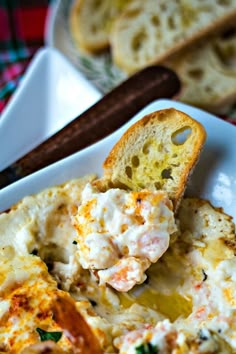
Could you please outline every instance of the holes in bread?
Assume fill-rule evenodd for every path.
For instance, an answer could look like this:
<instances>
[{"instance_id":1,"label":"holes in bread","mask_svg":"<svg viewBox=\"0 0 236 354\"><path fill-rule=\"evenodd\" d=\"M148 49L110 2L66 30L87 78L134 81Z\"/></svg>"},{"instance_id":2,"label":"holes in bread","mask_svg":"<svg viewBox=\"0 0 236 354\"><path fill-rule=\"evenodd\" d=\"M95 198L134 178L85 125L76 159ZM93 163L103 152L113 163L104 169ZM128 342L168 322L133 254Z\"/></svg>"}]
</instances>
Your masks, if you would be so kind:
<instances>
[{"instance_id":1,"label":"holes in bread","mask_svg":"<svg viewBox=\"0 0 236 354\"><path fill-rule=\"evenodd\" d=\"M231 4L231 0L217 0L217 2L218 4L223 6L227 6Z\"/></svg>"},{"instance_id":2,"label":"holes in bread","mask_svg":"<svg viewBox=\"0 0 236 354\"><path fill-rule=\"evenodd\" d=\"M222 45L219 44L218 46L217 44L212 48L214 48L214 52L221 64L225 66L227 68L233 68L235 67L236 59L236 47L234 42L234 39L230 39L227 41L226 39L222 44Z\"/></svg>"},{"instance_id":3,"label":"holes in bread","mask_svg":"<svg viewBox=\"0 0 236 354\"><path fill-rule=\"evenodd\" d=\"M154 26L158 27L160 24L160 20L158 16L154 15L151 17L151 21Z\"/></svg>"},{"instance_id":4,"label":"holes in bread","mask_svg":"<svg viewBox=\"0 0 236 354\"><path fill-rule=\"evenodd\" d=\"M90 3L92 13L94 11L98 12L96 11L101 11L103 0L95 0L91 2Z\"/></svg>"},{"instance_id":5,"label":"holes in bread","mask_svg":"<svg viewBox=\"0 0 236 354\"><path fill-rule=\"evenodd\" d=\"M163 3L161 5L160 3L161 10L165 12L167 9L167 5Z\"/></svg>"},{"instance_id":6,"label":"holes in bread","mask_svg":"<svg viewBox=\"0 0 236 354\"><path fill-rule=\"evenodd\" d=\"M203 72L202 68L195 68L188 71L188 76L193 79L196 80L202 79L204 74L204 70Z\"/></svg>"},{"instance_id":7,"label":"holes in bread","mask_svg":"<svg viewBox=\"0 0 236 354\"><path fill-rule=\"evenodd\" d=\"M138 167L140 163L140 161L138 157L138 155L137 157L136 155L132 157L131 162L133 167Z\"/></svg>"},{"instance_id":8,"label":"holes in bread","mask_svg":"<svg viewBox=\"0 0 236 354\"><path fill-rule=\"evenodd\" d=\"M138 8L133 8L131 9L130 7L129 11L126 11L128 12L124 14L124 18L125 17L130 20L132 20L134 18L138 17L141 11L141 9L137 7Z\"/></svg>"},{"instance_id":9,"label":"holes in bread","mask_svg":"<svg viewBox=\"0 0 236 354\"><path fill-rule=\"evenodd\" d=\"M205 88L206 92L211 93L212 91L212 87L208 86L205 86Z\"/></svg>"},{"instance_id":10,"label":"holes in bread","mask_svg":"<svg viewBox=\"0 0 236 354\"><path fill-rule=\"evenodd\" d=\"M136 52L137 52L142 48L143 44L145 41L147 37L146 33L144 29L145 28L141 28L137 34L133 37L132 42L132 47L135 53Z\"/></svg>"},{"instance_id":11,"label":"holes in bread","mask_svg":"<svg viewBox=\"0 0 236 354\"><path fill-rule=\"evenodd\" d=\"M92 33L95 34L98 32L98 28L97 24L95 24L93 23L90 28Z\"/></svg>"},{"instance_id":12,"label":"holes in bread","mask_svg":"<svg viewBox=\"0 0 236 354\"><path fill-rule=\"evenodd\" d=\"M132 179L132 168L130 166L126 166L125 171L126 174L128 178Z\"/></svg>"},{"instance_id":13,"label":"holes in bread","mask_svg":"<svg viewBox=\"0 0 236 354\"><path fill-rule=\"evenodd\" d=\"M171 138L172 143L175 145L183 145L189 138L192 132L192 131L191 127L187 126L182 127L184 128L179 129L172 133Z\"/></svg>"},{"instance_id":14,"label":"holes in bread","mask_svg":"<svg viewBox=\"0 0 236 354\"><path fill-rule=\"evenodd\" d=\"M172 179L173 181L173 178L171 174L172 173L172 169L171 168L167 168L167 169L162 170L161 175L162 179Z\"/></svg>"},{"instance_id":15,"label":"holes in bread","mask_svg":"<svg viewBox=\"0 0 236 354\"><path fill-rule=\"evenodd\" d=\"M125 190L129 190L129 187L125 184L117 180L115 182L114 180L113 187L113 188L117 188Z\"/></svg>"},{"instance_id":16,"label":"holes in bread","mask_svg":"<svg viewBox=\"0 0 236 354\"><path fill-rule=\"evenodd\" d=\"M164 146L161 142L158 146L158 151L161 152L164 150Z\"/></svg>"},{"instance_id":17,"label":"holes in bread","mask_svg":"<svg viewBox=\"0 0 236 354\"><path fill-rule=\"evenodd\" d=\"M170 30L175 30L176 28L176 27L173 17L169 17L168 20L168 26Z\"/></svg>"},{"instance_id":18,"label":"holes in bread","mask_svg":"<svg viewBox=\"0 0 236 354\"><path fill-rule=\"evenodd\" d=\"M143 149L142 150L145 155L148 155L150 151L151 143L149 142L147 142L143 145Z\"/></svg>"}]
</instances>

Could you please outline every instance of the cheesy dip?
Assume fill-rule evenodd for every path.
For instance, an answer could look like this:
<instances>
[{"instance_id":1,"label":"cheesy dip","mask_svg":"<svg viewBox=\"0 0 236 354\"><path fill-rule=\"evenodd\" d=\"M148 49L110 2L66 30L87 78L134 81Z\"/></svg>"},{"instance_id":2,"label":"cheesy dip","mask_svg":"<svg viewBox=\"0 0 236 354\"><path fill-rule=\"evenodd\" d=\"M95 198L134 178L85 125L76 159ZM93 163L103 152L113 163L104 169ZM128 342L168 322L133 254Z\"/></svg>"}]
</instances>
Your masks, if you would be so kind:
<instances>
[{"instance_id":1,"label":"cheesy dip","mask_svg":"<svg viewBox=\"0 0 236 354\"><path fill-rule=\"evenodd\" d=\"M100 281L100 285L106 283L110 285L118 291L126 292L132 288L135 284L143 283L146 278L145 272L151 263L155 263L163 254L168 249L170 234L176 231L174 216L172 209L172 204L168 198L166 192L160 191L152 192L145 190L138 192L129 192L119 189L110 189L102 194L88 183L82 193L81 204L74 218L74 224L78 232L77 242L79 251L78 256L81 264L84 269L98 270L97 274Z\"/></svg>"},{"instance_id":2,"label":"cheesy dip","mask_svg":"<svg viewBox=\"0 0 236 354\"><path fill-rule=\"evenodd\" d=\"M236 288L235 284L236 270L236 257L235 226L230 216L211 206L209 202L194 198L184 198L175 217L172 210L172 205L164 191L152 193L148 191L130 192L114 189L101 193L93 185L94 176L88 176L43 191L36 195L26 197L9 211L0 215L0 260L1 264L0 283L0 353L130 353L134 354L169 353L177 354L198 353L236 353ZM100 349L79 349L75 338L67 334L82 325L78 317L73 317L77 311L88 324L92 334L99 344ZM53 311L54 301L59 297L67 301L73 297L76 307L60 307L63 314L59 320Z\"/></svg>"}]
</instances>

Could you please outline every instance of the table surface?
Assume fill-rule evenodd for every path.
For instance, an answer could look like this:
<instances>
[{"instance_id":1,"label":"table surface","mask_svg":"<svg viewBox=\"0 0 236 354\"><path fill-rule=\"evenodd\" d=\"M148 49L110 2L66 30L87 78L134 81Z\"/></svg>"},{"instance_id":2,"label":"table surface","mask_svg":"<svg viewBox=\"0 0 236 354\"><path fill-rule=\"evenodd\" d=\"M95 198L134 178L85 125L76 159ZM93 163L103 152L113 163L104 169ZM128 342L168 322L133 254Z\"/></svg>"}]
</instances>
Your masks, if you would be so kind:
<instances>
[{"instance_id":1,"label":"table surface","mask_svg":"<svg viewBox=\"0 0 236 354\"><path fill-rule=\"evenodd\" d=\"M0 5L0 21L1 25L0 36L0 113L2 112L9 99L17 87L30 61L37 50L44 45L44 30L46 17L49 4L49 0L36 0L32 1L22 0L1 0Z\"/></svg>"}]
</instances>

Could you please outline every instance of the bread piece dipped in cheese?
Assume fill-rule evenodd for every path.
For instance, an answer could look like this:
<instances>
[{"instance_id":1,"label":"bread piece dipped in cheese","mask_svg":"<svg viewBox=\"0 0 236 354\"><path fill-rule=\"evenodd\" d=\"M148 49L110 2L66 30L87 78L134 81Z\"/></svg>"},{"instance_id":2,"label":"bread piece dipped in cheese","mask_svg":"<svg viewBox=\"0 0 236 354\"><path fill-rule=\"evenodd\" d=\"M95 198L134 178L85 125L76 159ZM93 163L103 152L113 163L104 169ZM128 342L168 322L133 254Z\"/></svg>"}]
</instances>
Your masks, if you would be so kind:
<instances>
[{"instance_id":1,"label":"bread piece dipped in cheese","mask_svg":"<svg viewBox=\"0 0 236 354\"><path fill-rule=\"evenodd\" d=\"M105 49L109 46L109 35L112 24L113 21L128 3L131 0L104 0L100 1L94 0L75 0L71 8L69 20L70 22L70 31L75 42L80 49L93 53Z\"/></svg>"},{"instance_id":2,"label":"bread piece dipped in cheese","mask_svg":"<svg viewBox=\"0 0 236 354\"><path fill-rule=\"evenodd\" d=\"M201 124L184 113L172 108L154 112L146 116L129 128L113 148L104 162L104 180L100 181L101 185L106 183L118 187L126 188L137 191L145 188L151 191L162 190L166 191L169 197L172 201L175 209L177 208L185 189L188 177L198 159L206 138L206 132Z\"/></svg>"},{"instance_id":3,"label":"bread piece dipped in cheese","mask_svg":"<svg viewBox=\"0 0 236 354\"><path fill-rule=\"evenodd\" d=\"M199 39L211 33L214 33L221 28L236 20L236 0L230 0L227 1L197 0L188 1L184 0L177 1L155 0L136 0L129 5L115 22L111 32L111 43L113 60L121 69L128 73L131 73L152 63L159 63L168 58L169 56Z\"/></svg>"}]
</instances>

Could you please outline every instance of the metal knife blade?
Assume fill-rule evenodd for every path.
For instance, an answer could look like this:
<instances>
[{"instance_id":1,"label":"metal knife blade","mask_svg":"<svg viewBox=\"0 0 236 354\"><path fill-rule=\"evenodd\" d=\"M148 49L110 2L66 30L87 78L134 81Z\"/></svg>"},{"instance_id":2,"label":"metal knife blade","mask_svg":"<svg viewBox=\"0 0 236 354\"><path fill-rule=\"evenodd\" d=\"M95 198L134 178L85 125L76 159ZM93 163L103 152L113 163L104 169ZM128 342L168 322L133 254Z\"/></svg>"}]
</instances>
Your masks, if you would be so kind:
<instances>
[{"instance_id":1,"label":"metal knife blade","mask_svg":"<svg viewBox=\"0 0 236 354\"><path fill-rule=\"evenodd\" d=\"M111 91L95 104L76 118L61 130L11 165L0 173L0 189L15 181L72 154L94 143L110 134L123 125L147 104L159 98L171 98L179 92L180 88L180 82L178 76L171 70L162 66L155 66L148 67L136 73Z\"/></svg>"}]
</instances>

